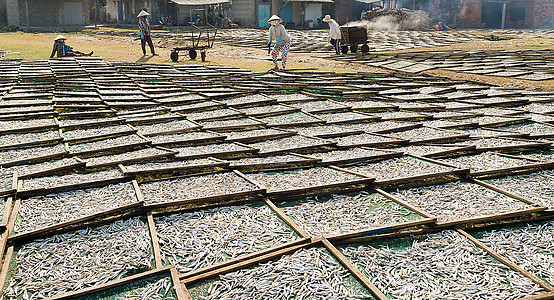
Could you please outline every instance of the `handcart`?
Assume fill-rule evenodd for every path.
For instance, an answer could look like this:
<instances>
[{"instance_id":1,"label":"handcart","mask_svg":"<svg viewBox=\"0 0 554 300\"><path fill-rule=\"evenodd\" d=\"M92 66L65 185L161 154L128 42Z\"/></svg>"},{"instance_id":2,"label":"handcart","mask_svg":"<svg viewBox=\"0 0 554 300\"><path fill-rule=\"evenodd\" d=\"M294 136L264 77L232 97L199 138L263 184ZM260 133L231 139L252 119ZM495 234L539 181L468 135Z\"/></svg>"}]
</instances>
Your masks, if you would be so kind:
<instances>
[{"instance_id":1,"label":"handcart","mask_svg":"<svg viewBox=\"0 0 554 300\"><path fill-rule=\"evenodd\" d=\"M348 23L345 25L340 27L341 33L341 52L344 54L348 53L348 48L353 53L357 52L360 44L361 44L360 51L364 54L369 52L368 40L367 35L367 28L364 26L349 26Z\"/></svg>"},{"instance_id":2,"label":"handcart","mask_svg":"<svg viewBox=\"0 0 554 300\"><path fill-rule=\"evenodd\" d=\"M175 47L171 50L170 59L176 63L179 59L179 51L187 51L190 59L195 59L200 51L201 59L204 63L206 56L206 50L212 48L214 42L217 34L217 28L214 26L206 22L206 26L203 28L191 23L191 35L190 44L185 46ZM206 12L206 9L191 9L191 17L193 11L202 11ZM203 41L206 43L201 45L201 41ZM204 19L207 21L207 18Z\"/></svg>"}]
</instances>

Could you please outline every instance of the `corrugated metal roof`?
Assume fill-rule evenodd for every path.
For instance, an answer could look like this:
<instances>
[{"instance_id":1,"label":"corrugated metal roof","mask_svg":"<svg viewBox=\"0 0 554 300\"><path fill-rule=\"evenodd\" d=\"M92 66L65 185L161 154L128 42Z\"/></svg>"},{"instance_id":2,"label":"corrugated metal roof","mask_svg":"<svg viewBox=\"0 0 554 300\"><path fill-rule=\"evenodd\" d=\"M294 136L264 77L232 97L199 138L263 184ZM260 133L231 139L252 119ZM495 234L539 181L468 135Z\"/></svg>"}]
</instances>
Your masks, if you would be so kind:
<instances>
[{"instance_id":1,"label":"corrugated metal roof","mask_svg":"<svg viewBox=\"0 0 554 300\"><path fill-rule=\"evenodd\" d=\"M330 3L334 3L334 1L332 0L288 0L288 2L315 2L322 3L320 2Z\"/></svg>"},{"instance_id":2,"label":"corrugated metal roof","mask_svg":"<svg viewBox=\"0 0 554 300\"><path fill-rule=\"evenodd\" d=\"M172 0L170 1L178 5L189 6L207 5L212 4L226 3L230 3L230 0Z\"/></svg>"}]
</instances>

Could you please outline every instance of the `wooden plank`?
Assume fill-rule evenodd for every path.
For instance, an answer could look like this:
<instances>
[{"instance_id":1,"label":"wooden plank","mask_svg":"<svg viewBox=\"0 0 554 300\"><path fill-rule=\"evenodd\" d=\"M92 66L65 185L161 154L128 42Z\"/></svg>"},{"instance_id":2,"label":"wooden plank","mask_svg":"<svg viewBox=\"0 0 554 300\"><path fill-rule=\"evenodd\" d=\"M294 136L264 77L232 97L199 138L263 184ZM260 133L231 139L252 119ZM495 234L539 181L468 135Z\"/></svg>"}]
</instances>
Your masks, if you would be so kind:
<instances>
[{"instance_id":1,"label":"wooden plank","mask_svg":"<svg viewBox=\"0 0 554 300\"><path fill-rule=\"evenodd\" d=\"M4 287L6 283L8 274L10 267L11 262L13 258L14 250L14 245L11 245L8 249L5 255L4 260L2 265L2 269L0 273L0 295L4 294L3 293Z\"/></svg>"},{"instance_id":2,"label":"wooden plank","mask_svg":"<svg viewBox=\"0 0 554 300\"><path fill-rule=\"evenodd\" d=\"M298 234L303 238L310 238L310 235L306 232L280 209L276 206L273 202L266 198L264 198L264 203L269 206L272 211L277 214L279 218L292 228Z\"/></svg>"},{"instance_id":3,"label":"wooden plank","mask_svg":"<svg viewBox=\"0 0 554 300\"><path fill-rule=\"evenodd\" d=\"M423 225L430 225L436 223L436 218L433 219L429 218L426 218L419 220L400 223L388 226L383 226L366 229L352 232L344 234L339 234L325 237L328 241L333 241L351 238L362 236L375 235L394 232L393 231L405 228L418 226Z\"/></svg>"},{"instance_id":4,"label":"wooden plank","mask_svg":"<svg viewBox=\"0 0 554 300\"><path fill-rule=\"evenodd\" d=\"M276 251L252 258L252 259L247 260L215 270L210 271L200 274L182 279L181 281L185 286L188 284L208 279L219 275L228 273L234 271L252 266L256 264L271 260L293 252L302 248L309 247L314 245L320 241L313 241L306 244L296 245Z\"/></svg>"},{"instance_id":5,"label":"wooden plank","mask_svg":"<svg viewBox=\"0 0 554 300\"><path fill-rule=\"evenodd\" d=\"M530 279L534 282L541 286L541 287L549 292L554 292L554 288L536 276L532 274L503 256L499 254L495 251L468 233L461 229L457 229L458 232L463 235L475 244L480 248L484 250L493 257L509 267L513 270L521 274Z\"/></svg>"},{"instance_id":6,"label":"wooden plank","mask_svg":"<svg viewBox=\"0 0 554 300\"><path fill-rule=\"evenodd\" d=\"M7 227L10 217L12 209L13 201L13 197L7 197L7 200L4 206L4 211L1 222L0 227Z\"/></svg>"},{"instance_id":7,"label":"wooden plank","mask_svg":"<svg viewBox=\"0 0 554 300\"><path fill-rule=\"evenodd\" d=\"M548 293L543 293L536 295L529 296L517 299L518 300L549 300L554 299L554 293L552 292L546 292Z\"/></svg>"},{"instance_id":8,"label":"wooden plank","mask_svg":"<svg viewBox=\"0 0 554 300\"><path fill-rule=\"evenodd\" d=\"M496 186L490 184L486 182L473 178L469 179L476 183L487 188L495 191L515 199L519 200L528 204L533 205L540 207L545 207L545 206L533 200L527 198L508 191Z\"/></svg>"},{"instance_id":9,"label":"wooden plank","mask_svg":"<svg viewBox=\"0 0 554 300\"><path fill-rule=\"evenodd\" d=\"M147 218L149 230L150 232L154 255L156 268L159 269L163 267L159 242L157 235L157 233L154 221L151 211L147 211Z\"/></svg>"},{"instance_id":10,"label":"wooden plank","mask_svg":"<svg viewBox=\"0 0 554 300\"><path fill-rule=\"evenodd\" d=\"M508 175L516 172L521 173L529 173L540 170L547 169L551 169L553 165L550 161L546 163L529 164L518 166L504 168L492 169L487 170L470 172L471 175L477 177L485 177L488 175Z\"/></svg>"},{"instance_id":11,"label":"wooden plank","mask_svg":"<svg viewBox=\"0 0 554 300\"><path fill-rule=\"evenodd\" d=\"M538 213L546 210L546 207L534 207L536 208L531 208L518 211L511 211L503 213L496 214L476 217L449 221L441 222L437 222L437 226L451 227L461 225L469 225L475 223L494 221L502 219L516 217L520 216L534 213Z\"/></svg>"},{"instance_id":12,"label":"wooden plank","mask_svg":"<svg viewBox=\"0 0 554 300\"><path fill-rule=\"evenodd\" d=\"M378 193L387 198L388 198L401 205L404 206L420 215L430 219L434 219L436 220L438 219L434 216L400 199L380 189L376 188L373 190Z\"/></svg>"},{"instance_id":13,"label":"wooden plank","mask_svg":"<svg viewBox=\"0 0 554 300\"><path fill-rule=\"evenodd\" d=\"M180 282L178 273L176 269L172 266L169 270L170 270L170 274L173 285L174 290L176 294L178 300L192 300L192 298L189 293L186 287Z\"/></svg>"},{"instance_id":14,"label":"wooden plank","mask_svg":"<svg viewBox=\"0 0 554 300\"><path fill-rule=\"evenodd\" d=\"M323 244L341 264L351 272L357 279L361 281L364 286L369 289L374 296L381 300L389 300L384 293L383 293L361 272L341 253L326 239L322 239Z\"/></svg>"}]
</instances>

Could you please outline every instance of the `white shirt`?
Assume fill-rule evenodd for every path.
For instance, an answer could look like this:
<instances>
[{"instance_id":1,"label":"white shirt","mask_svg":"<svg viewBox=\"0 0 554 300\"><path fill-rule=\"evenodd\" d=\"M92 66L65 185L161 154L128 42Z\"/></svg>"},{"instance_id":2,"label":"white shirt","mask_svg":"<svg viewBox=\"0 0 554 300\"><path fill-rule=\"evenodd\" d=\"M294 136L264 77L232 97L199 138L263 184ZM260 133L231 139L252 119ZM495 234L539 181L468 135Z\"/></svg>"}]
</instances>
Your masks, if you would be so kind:
<instances>
[{"instance_id":1,"label":"white shirt","mask_svg":"<svg viewBox=\"0 0 554 300\"><path fill-rule=\"evenodd\" d=\"M337 40L341 39L341 32L338 24L335 20L331 19L331 20L329 23L330 27L329 36L331 39L337 39Z\"/></svg>"}]
</instances>

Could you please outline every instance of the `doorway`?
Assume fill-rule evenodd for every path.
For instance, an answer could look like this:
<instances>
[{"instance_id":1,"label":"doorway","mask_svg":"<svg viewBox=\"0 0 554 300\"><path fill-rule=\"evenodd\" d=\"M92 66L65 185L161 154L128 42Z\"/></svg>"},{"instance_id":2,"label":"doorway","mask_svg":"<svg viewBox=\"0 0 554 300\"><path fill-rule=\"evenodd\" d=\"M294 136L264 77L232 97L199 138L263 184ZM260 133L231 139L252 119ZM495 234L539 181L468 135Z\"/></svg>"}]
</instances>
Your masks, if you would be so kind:
<instances>
[{"instance_id":1,"label":"doorway","mask_svg":"<svg viewBox=\"0 0 554 300\"><path fill-rule=\"evenodd\" d=\"M488 2L484 2L482 10L482 22L485 23L485 28L500 28L502 24L502 19L503 3Z\"/></svg>"},{"instance_id":2,"label":"doorway","mask_svg":"<svg viewBox=\"0 0 554 300\"><path fill-rule=\"evenodd\" d=\"M262 28L267 27L270 25L267 22L267 21L270 17L270 5L258 5L258 26Z\"/></svg>"}]
</instances>

